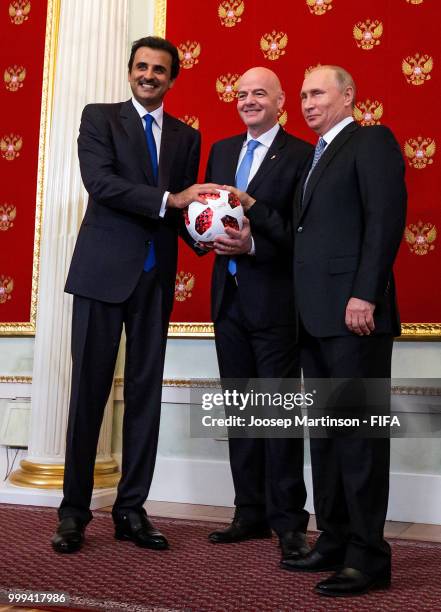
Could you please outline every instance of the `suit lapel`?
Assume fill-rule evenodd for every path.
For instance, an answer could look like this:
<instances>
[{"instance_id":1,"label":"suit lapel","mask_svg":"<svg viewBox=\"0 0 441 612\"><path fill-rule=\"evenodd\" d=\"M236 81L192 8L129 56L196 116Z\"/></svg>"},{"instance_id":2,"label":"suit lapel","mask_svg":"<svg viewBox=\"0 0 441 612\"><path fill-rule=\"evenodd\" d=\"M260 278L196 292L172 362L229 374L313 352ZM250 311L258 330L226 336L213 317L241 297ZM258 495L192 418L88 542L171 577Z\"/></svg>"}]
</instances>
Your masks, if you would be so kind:
<instances>
[{"instance_id":1,"label":"suit lapel","mask_svg":"<svg viewBox=\"0 0 441 612\"><path fill-rule=\"evenodd\" d=\"M179 131L179 122L173 118L169 114L165 113L163 115L163 120L159 161L158 187L167 188L170 183L170 177L172 170L175 157L178 149L179 143L178 133Z\"/></svg>"},{"instance_id":2,"label":"suit lapel","mask_svg":"<svg viewBox=\"0 0 441 612\"><path fill-rule=\"evenodd\" d=\"M135 152L136 161L140 166L149 184L154 185L154 180L152 167L150 157L148 150L144 131L142 121L130 99L122 104L120 115L121 121Z\"/></svg>"},{"instance_id":3,"label":"suit lapel","mask_svg":"<svg viewBox=\"0 0 441 612\"><path fill-rule=\"evenodd\" d=\"M283 150L286 143L286 135L283 129L280 128L261 164L258 170L250 182L247 188L247 193L252 195L269 172L271 172L281 159L283 155Z\"/></svg>"},{"instance_id":4,"label":"suit lapel","mask_svg":"<svg viewBox=\"0 0 441 612\"><path fill-rule=\"evenodd\" d=\"M356 130L360 129L356 122L352 122L342 130L332 141L325 150L310 176L304 194L301 206L301 211L300 215L302 217L309 203L313 192L327 166L339 150L353 134ZM304 180L301 181L301 188L303 190ZM309 171L310 165L308 165L308 173Z\"/></svg>"},{"instance_id":5,"label":"suit lapel","mask_svg":"<svg viewBox=\"0 0 441 612\"><path fill-rule=\"evenodd\" d=\"M300 219L302 212L303 187L311 167L314 155L314 151L312 151L308 160L305 166L300 179L297 185L295 190L293 211L294 219L295 224L296 220Z\"/></svg>"},{"instance_id":6,"label":"suit lapel","mask_svg":"<svg viewBox=\"0 0 441 612\"><path fill-rule=\"evenodd\" d=\"M223 174L225 177L225 184L235 186L235 180L238 161L243 145L247 137L246 133L232 138L230 141L230 148L228 153L225 157L225 166Z\"/></svg>"}]
</instances>

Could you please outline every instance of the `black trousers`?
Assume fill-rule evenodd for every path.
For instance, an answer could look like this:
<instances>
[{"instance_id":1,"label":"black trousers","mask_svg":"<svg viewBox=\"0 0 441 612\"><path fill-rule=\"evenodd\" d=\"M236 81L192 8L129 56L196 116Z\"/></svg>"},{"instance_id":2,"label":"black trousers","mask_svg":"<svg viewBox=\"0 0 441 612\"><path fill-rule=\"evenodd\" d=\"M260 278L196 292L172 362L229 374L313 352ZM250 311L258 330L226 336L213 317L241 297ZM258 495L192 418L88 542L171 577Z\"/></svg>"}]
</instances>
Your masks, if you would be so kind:
<instances>
[{"instance_id":1,"label":"black trousers","mask_svg":"<svg viewBox=\"0 0 441 612\"><path fill-rule=\"evenodd\" d=\"M391 555L388 543L384 539L383 534L388 502L389 484L390 438L369 438L341 436L325 438L311 438L311 458L315 509L318 529L322 532L317 542L317 550L323 554L341 554L347 567L352 567L370 575L390 572ZM393 337L389 335L369 336L350 336L330 338L314 338L301 326L300 333L301 359L304 378L362 379L374 378L383 380L379 410L385 414L390 411L390 384ZM366 407L359 403L350 408L346 404L344 417L352 410L352 417L362 415Z\"/></svg>"},{"instance_id":2,"label":"black trousers","mask_svg":"<svg viewBox=\"0 0 441 612\"><path fill-rule=\"evenodd\" d=\"M289 530L306 531L309 515L304 508L306 493L303 477L303 439L237 438L229 437L230 462L235 492L236 515L250 522L265 521L279 534ZM246 323L246 317L241 306L238 292L232 279L228 279L220 314L215 324L215 339L221 379L241 379L244 383L251 378L299 378L299 355L294 327L271 327L257 330Z\"/></svg>"},{"instance_id":3,"label":"black trousers","mask_svg":"<svg viewBox=\"0 0 441 612\"><path fill-rule=\"evenodd\" d=\"M59 518L74 516L88 522L92 516L89 508L93 489L93 475L99 434L105 407L111 388L123 325L126 333L126 351L124 375L124 410L122 440L122 474L113 511L114 515L127 510L140 511L147 497L154 471L159 429L163 370L169 313L163 313L162 292L156 270L143 272L137 286L131 296L124 303L114 304L74 296L72 327L72 381L67 434L64 481L64 497L59 509Z\"/></svg>"}]
</instances>

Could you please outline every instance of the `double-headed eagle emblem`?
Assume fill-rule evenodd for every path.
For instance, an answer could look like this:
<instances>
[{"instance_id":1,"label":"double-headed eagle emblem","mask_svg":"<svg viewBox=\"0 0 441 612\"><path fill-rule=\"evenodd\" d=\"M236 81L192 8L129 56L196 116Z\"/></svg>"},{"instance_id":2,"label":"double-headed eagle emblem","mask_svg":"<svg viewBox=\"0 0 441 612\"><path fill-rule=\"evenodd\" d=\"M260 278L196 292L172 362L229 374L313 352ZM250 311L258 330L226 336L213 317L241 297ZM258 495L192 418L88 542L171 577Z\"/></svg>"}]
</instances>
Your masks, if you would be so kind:
<instances>
[{"instance_id":1,"label":"double-headed eagle emblem","mask_svg":"<svg viewBox=\"0 0 441 612\"><path fill-rule=\"evenodd\" d=\"M405 232L405 239L409 247L411 252L417 255L426 255L435 248L434 243L437 237L437 228L431 223L424 223L420 220L417 224L411 224L406 227Z\"/></svg>"},{"instance_id":2,"label":"double-headed eagle emblem","mask_svg":"<svg viewBox=\"0 0 441 612\"><path fill-rule=\"evenodd\" d=\"M433 157L436 151L436 142L431 138L424 138L420 136L416 138L411 138L407 140L404 146L404 150L405 154L408 159L410 166L417 169L424 169L433 163Z\"/></svg>"},{"instance_id":3,"label":"double-headed eagle emblem","mask_svg":"<svg viewBox=\"0 0 441 612\"><path fill-rule=\"evenodd\" d=\"M383 26L382 22L375 20L372 21L368 19L364 22L359 22L353 26L353 35L358 47L364 50L370 50L380 44L380 39L383 33Z\"/></svg>"},{"instance_id":4,"label":"double-headed eagle emblem","mask_svg":"<svg viewBox=\"0 0 441 612\"><path fill-rule=\"evenodd\" d=\"M13 297L11 296L14 286L14 282L12 278L4 275L0 275L0 304L4 304Z\"/></svg>"},{"instance_id":5,"label":"double-headed eagle emblem","mask_svg":"<svg viewBox=\"0 0 441 612\"><path fill-rule=\"evenodd\" d=\"M16 92L19 88L23 87L23 82L26 76L26 69L22 66L13 65L4 70L4 80L6 89L12 92Z\"/></svg>"},{"instance_id":6,"label":"double-headed eagle emblem","mask_svg":"<svg viewBox=\"0 0 441 612\"><path fill-rule=\"evenodd\" d=\"M285 126L288 120L288 114L286 110L282 109L278 112L278 123L283 127Z\"/></svg>"},{"instance_id":7,"label":"double-headed eagle emblem","mask_svg":"<svg viewBox=\"0 0 441 612\"><path fill-rule=\"evenodd\" d=\"M181 67L185 69L190 69L199 62L199 58L201 51L201 45L196 41L191 41L187 40L185 43L181 43L178 47L178 51L180 62Z\"/></svg>"},{"instance_id":8,"label":"double-headed eagle emblem","mask_svg":"<svg viewBox=\"0 0 441 612\"><path fill-rule=\"evenodd\" d=\"M421 55L417 52L413 57L409 56L402 60L402 70L409 84L417 85L421 85L426 81L431 79L430 73L433 68L433 58L427 54Z\"/></svg>"},{"instance_id":9,"label":"double-headed eagle emblem","mask_svg":"<svg viewBox=\"0 0 441 612\"><path fill-rule=\"evenodd\" d=\"M0 206L0 231L6 231L13 227L13 222L16 217L16 207L12 205L4 204Z\"/></svg>"},{"instance_id":10,"label":"double-headed eagle emblem","mask_svg":"<svg viewBox=\"0 0 441 612\"><path fill-rule=\"evenodd\" d=\"M365 126L380 125L380 120L383 114L383 106L381 102L377 101L371 101L368 99L364 102L359 102L355 105L353 113L354 119L364 127Z\"/></svg>"},{"instance_id":11,"label":"double-headed eagle emblem","mask_svg":"<svg viewBox=\"0 0 441 612\"><path fill-rule=\"evenodd\" d=\"M304 75L304 79L305 78L313 71L321 66L321 65L319 62L318 64L309 66L309 67L305 69Z\"/></svg>"},{"instance_id":12,"label":"double-headed eagle emblem","mask_svg":"<svg viewBox=\"0 0 441 612\"><path fill-rule=\"evenodd\" d=\"M413 5L417 5L422 4L424 0L406 0L408 4L409 3Z\"/></svg>"},{"instance_id":13,"label":"double-headed eagle emblem","mask_svg":"<svg viewBox=\"0 0 441 612\"><path fill-rule=\"evenodd\" d=\"M28 0L17 0L10 3L9 8L9 15L11 19L11 22L17 25L20 25L29 18L29 14L31 9L31 2Z\"/></svg>"},{"instance_id":14,"label":"double-headed eagle emblem","mask_svg":"<svg viewBox=\"0 0 441 612\"><path fill-rule=\"evenodd\" d=\"M222 25L229 28L233 27L240 22L245 9L245 4L243 0L225 0L219 5L218 10L218 15L220 19Z\"/></svg>"},{"instance_id":15,"label":"double-headed eagle emblem","mask_svg":"<svg viewBox=\"0 0 441 612\"><path fill-rule=\"evenodd\" d=\"M274 29L271 33L267 33L262 36L260 42L260 47L265 57L270 60L277 60L281 56L285 54L285 49L288 43L288 37L286 33L282 32L276 32Z\"/></svg>"},{"instance_id":16,"label":"double-headed eagle emblem","mask_svg":"<svg viewBox=\"0 0 441 612\"><path fill-rule=\"evenodd\" d=\"M187 299L192 297L192 291L194 287L195 283L195 276L191 273L182 271L176 275L175 286L175 300L179 302L183 302Z\"/></svg>"},{"instance_id":17,"label":"double-headed eagle emblem","mask_svg":"<svg viewBox=\"0 0 441 612\"><path fill-rule=\"evenodd\" d=\"M306 0L306 3L309 8L310 12L314 15L319 15L317 16L324 15L328 11L332 9L332 4L333 0Z\"/></svg>"},{"instance_id":18,"label":"double-headed eagle emblem","mask_svg":"<svg viewBox=\"0 0 441 612\"><path fill-rule=\"evenodd\" d=\"M8 136L4 136L0 141L0 148L1 156L5 159L9 161L13 160L20 155L20 151L22 147L23 143L22 137L18 135L11 134Z\"/></svg>"},{"instance_id":19,"label":"double-headed eagle emblem","mask_svg":"<svg viewBox=\"0 0 441 612\"><path fill-rule=\"evenodd\" d=\"M240 76L239 74L234 74L228 73L228 74L219 76L216 81L216 90L218 94L220 100L228 103L233 101L236 97L237 91L237 82Z\"/></svg>"},{"instance_id":20,"label":"double-headed eagle emblem","mask_svg":"<svg viewBox=\"0 0 441 612\"><path fill-rule=\"evenodd\" d=\"M179 120L193 128L197 130L199 129L199 118L195 116L192 116L186 115L184 116L179 118Z\"/></svg>"}]
</instances>

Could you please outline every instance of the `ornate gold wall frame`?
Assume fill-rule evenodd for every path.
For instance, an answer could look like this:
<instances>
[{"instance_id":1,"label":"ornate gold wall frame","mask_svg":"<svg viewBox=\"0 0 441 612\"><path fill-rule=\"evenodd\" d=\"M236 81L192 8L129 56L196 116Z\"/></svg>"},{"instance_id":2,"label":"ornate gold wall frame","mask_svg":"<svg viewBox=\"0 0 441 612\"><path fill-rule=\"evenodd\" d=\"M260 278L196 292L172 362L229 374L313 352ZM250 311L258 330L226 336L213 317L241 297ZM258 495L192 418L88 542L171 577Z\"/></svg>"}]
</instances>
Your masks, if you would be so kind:
<instances>
[{"instance_id":1,"label":"ornate gold wall frame","mask_svg":"<svg viewBox=\"0 0 441 612\"><path fill-rule=\"evenodd\" d=\"M155 35L165 37L166 29L167 0L155 0L154 30Z\"/></svg>"},{"instance_id":2,"label":"ornate gold wall frame","mask_svg":"<svg viewBox=\"0 0 441 612\"><path fill-rule=\"evenodd\" d=\"M402 326L402 335L398 340L405 341L411 341L428 340L437 341L441 340L441 323L404 323ZM169 337L182 338L209 338L214 337L213 324L204 322L180 322L178 323L171 323L169 327ZM155 0L154 30L156 35L164 37L166 32L167 0Z\"/></svg>"},{"instance_id":3,"label":"ornate gold wall frame","mask_svg":"<svg viewBox=\"0 0 441 612\"><path fill-rule=\"evenodd\" d=\"M60 0L48 0L43 78L38 164L35 229L30 320L22 323L0 323L0 336L35 336L39 274L41 228L43 205L43 191L45 171L45 155L50 129L53 99L53 92L60 11ZM400 340L409 341L430 340L437 341L441 340L441 323L404 323ZM169 324L169 336L176 338L210 338L214 336L213 325L208 322L181 322ZM165 36L166 28L167 0L155 0L154 30L156 35Z\"/></svg>"},{"instance_id":4,"label":"ornate gold wall frame","mask_svg":"<svg viewBox=\"0 0 441 612\"><path fill-rule=\"evenodd\" d=\"M28 322L16 322L0 323L0 336L35 336L39 275L41 228L42 220L46 154L51 124L56 58L59 25L60 5L61 0L48 0L47 9L44 56L41 103L37 177L33 260L30 315Z\"/></svg>"}]
</instances>

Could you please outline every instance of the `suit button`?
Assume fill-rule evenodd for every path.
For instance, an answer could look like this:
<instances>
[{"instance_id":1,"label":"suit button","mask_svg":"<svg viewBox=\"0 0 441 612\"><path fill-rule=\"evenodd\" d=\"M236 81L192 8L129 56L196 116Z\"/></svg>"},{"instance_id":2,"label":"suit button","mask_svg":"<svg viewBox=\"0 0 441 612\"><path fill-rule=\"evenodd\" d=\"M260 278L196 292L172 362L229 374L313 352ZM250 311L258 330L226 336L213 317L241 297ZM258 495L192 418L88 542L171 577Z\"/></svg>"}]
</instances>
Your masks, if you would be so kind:
<instances>
[{"instance_id":1,"label":"suit button","mask_svg":"<svg viewBox=\"0 0 441 612\"><path fill-rule=\"evenodd\" d=\"M303 231L303 226L300 226L297 228L297 232L300 233Z\"/></svg>"}]
</instances>

